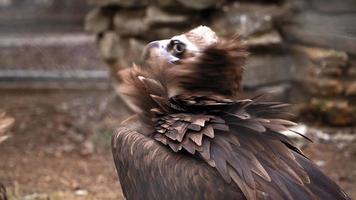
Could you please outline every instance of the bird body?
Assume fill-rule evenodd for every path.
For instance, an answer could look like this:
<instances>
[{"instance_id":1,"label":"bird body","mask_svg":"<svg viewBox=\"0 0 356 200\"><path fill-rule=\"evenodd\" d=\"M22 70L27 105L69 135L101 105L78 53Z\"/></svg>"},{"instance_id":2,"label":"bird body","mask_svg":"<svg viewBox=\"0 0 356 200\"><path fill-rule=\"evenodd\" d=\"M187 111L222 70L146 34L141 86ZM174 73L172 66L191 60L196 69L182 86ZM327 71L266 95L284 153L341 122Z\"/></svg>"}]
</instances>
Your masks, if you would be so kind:
<instances>
[{"instance_id":1,"label":"bird body","mask_svg":"<svg viewBox=\"0 0 356 200\"><path fill-rule=\"evenodd\" d=\"M283 119L286 114L286 104L275 102L265 102L258 98L238 100L234 97L239 89L247 51L238 38L227 40L219 39L208 27L199 27L183 35L174 37L168 42L167 40L150 43L145 57L147 65L135 66L120 73L125 78L121 89L136 114L124 122L113 137L112 144L113 156L125 197L129 199L242 199L250 200L269 199L284 200L307 199L350 199L331 179L326 176L285 136L280 132L287 131L296 123Z\"/></svg>"},{"instance_id":2,"label":"bird body","mask_svg":"<svg viewBox=\"0 0 356 200\"><path fill-rule=\"evenodd\" d=\"M223 199L244 199L242 194L236 185L223 181L215 169L187 154L178 154L165 147L140 133L141 128L137 118L133 117L117 130L116 134L113 140L113 153L115 157L115 163L118 168L118 172L124 195L128 199Z\"/></svg>"}]
</instances>

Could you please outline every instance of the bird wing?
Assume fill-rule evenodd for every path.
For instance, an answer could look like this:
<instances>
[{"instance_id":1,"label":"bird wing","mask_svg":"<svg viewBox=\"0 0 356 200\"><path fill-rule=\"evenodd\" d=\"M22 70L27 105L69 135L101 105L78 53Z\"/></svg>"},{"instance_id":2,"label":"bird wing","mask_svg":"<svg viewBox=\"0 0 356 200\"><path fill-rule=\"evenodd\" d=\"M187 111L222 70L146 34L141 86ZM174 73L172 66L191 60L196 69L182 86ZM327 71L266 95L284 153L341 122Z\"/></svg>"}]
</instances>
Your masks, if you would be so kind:
<instances>
[{"instance_id":1,"label":"bird wing","mask_svg":"<svg viewBox=\"0 0 356 200\"><path fill-rule=\"evenodd\" d=\"M286 104L270 102L258 102L254 100L233 101L201 96L177 97L171 100L171 105L179 110L185 110L184 113L167 114L155 119L156 129L154 139L169 147L175 152L187 152L200 158L217 170L226 183L235 183L243 193L248 200L265 199L289 200L303 199L309 200L320 199L350 199L331 179L326 176L308 159L302 153L287 137L279 132L288 131L288 127L295 124L287 120L275 118L283 113L282 109Z\"/></svg>"},{"instance_id":2,"label":"bird wing","mask_svg":"<svg viewBox=\"0 0 356 200\"><path fill-rule=\"evenodd\" d=\"M140 132L141 128L136 118L132 118L124 123L120 128L118 128L112 139L112 146L113 156L124 195L128 199L221 199L245 199L243 194L236 185L227 183L223 180L215 169L191 155L187 154L176 153L153 139L144 135Z\"/></svg>"}]
</instances>

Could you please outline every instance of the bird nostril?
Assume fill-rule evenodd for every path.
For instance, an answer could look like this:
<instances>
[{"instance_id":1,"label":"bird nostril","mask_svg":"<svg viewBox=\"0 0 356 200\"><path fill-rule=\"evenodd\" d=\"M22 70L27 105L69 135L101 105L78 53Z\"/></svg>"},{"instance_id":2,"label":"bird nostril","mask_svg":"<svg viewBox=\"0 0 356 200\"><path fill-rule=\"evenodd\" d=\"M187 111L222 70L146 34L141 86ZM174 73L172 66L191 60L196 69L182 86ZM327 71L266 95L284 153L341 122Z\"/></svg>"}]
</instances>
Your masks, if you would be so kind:
<instances>
[{"instance_id":1,"label":"bird nostril","mask_svg":"<svg viewBox=\"0 0 356 200\"><path fill-rule=\"evenodd\" d=\"M181 63L180 60L174 60L170 61L172 63L170 64L177 65Z\"/></svg>"}]
</instances>

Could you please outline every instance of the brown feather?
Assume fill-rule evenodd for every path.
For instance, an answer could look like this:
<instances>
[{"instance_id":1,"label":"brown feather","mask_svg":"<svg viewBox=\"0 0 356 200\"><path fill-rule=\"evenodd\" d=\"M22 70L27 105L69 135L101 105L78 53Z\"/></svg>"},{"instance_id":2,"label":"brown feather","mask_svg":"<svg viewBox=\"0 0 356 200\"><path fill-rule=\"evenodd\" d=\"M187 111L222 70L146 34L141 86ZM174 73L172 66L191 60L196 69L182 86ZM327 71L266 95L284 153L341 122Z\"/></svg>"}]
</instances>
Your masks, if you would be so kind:
<instances>
[{"instance_id":1,"label":"brown feather","mask_svg":"<svg viewBox=\"0 0 356 200\"><path fill-rule=\"evenodd\" d=\"M243 71L242 66L244 65L247 55L246 48L240 42L238 38L235 38L231 40L220 40L216 43L206 48L200 55L193 58L185 60L181 65L181 66L171 69L176 76L179 84L188 94L193 92L197 94L202 93L208 93L218 95L223 95L234 96L239 89Z\"/></svg>"}]
</instances>

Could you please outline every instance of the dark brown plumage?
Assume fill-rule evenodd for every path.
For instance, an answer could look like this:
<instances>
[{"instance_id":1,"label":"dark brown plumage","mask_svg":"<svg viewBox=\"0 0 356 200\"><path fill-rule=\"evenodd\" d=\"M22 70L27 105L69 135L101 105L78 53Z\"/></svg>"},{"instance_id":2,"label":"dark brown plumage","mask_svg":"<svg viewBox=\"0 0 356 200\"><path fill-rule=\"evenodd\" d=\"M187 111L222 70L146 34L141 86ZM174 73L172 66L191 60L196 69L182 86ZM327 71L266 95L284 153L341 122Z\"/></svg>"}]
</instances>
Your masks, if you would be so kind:
<instances>
[{"instance_id":1,"label":"dark brown plumage","mask_svg":"<svg viewBox=\"0 0 356 200\"><path fill-rule=\"evenodd\" d=\"M205 27L198 31L194 30L186 34L199 41L199 51L183 53L178 57L165 57L166 53L162 54L154 50L150 54L148 64L142 67L135 66L123 72L124 82L122 89L136 114L124 122L112 139L113 155L124 194L127 199L246 199L250 200L263 199L289 200L304 199L349 199L345 193L331 180L326 176L285 136L281 132L296 124L282 118L287 114L285 110L286 104L271 102L264 102L258 99L235 100L235 96L240 84L247 51L237 38L230 40L215 40L207 45L202 45L203 38L211 33L199 33L212 30Z\"/></svg>"}]
</instances>

